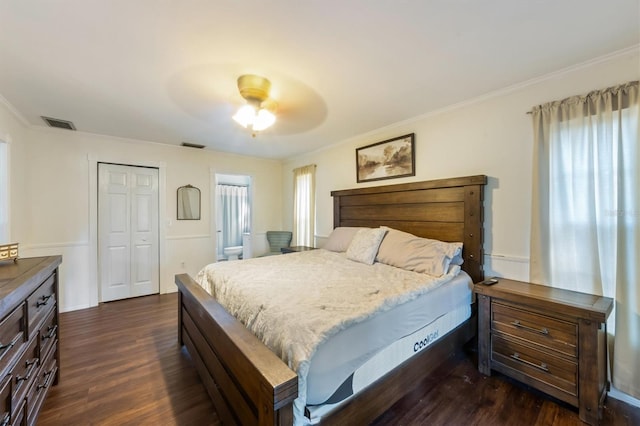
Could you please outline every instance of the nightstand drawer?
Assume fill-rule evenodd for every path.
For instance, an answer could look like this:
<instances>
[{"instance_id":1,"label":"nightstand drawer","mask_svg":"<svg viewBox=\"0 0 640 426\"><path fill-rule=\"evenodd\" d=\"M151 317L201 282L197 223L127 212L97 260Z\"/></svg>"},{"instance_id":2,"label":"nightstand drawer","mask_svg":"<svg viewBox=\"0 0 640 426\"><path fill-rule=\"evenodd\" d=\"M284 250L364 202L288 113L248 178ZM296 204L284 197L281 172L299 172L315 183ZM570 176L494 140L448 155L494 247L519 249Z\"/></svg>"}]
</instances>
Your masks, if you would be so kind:
<instances>
[{"instance_id":1,"label":"nightstand drawer","mask_svg":"<svg viewBox=\"0 0 640 426\"><path fill-rule=\"evenodd\" d=\"M494 335L492 343L492 360L501 363L526 375L533 379L552 386L572 395L577 395L577 364L569 360L544 352L497 335Z\"/></svg>"},{"instance_id":2,"label":"nightstand drawer","mask_svg":"<svg viewBox=\"0 0 640 426\"><path fill-rule=\"evenodd\" d=\"M492 307L492 329L497 331L523 339L573 357L577 357L577 325L551 317L520 309L500 303L493 302Z\"/></svg>"}]
</instances>

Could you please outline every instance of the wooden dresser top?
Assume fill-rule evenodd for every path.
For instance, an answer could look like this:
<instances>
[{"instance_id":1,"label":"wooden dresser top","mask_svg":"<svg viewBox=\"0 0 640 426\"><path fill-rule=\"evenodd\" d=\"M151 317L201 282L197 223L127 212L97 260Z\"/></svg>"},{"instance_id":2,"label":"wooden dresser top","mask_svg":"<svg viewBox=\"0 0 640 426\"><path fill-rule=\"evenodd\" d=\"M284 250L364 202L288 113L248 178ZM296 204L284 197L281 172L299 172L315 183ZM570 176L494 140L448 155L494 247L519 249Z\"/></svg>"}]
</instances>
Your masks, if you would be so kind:
<instances>
[{"instance_id":1,"label":"wooden dresser top","mask_svg":"<svg viewBox=\"0 0 640 426\"><path fill-rule=\"evenodd\" d=\"M31 292L47 278L62 262L62 255L28 258L20 258L15 261L4 261L0 262L0 318L11 311L20 303L28 297Z\"/></svg>"}]
</instances>

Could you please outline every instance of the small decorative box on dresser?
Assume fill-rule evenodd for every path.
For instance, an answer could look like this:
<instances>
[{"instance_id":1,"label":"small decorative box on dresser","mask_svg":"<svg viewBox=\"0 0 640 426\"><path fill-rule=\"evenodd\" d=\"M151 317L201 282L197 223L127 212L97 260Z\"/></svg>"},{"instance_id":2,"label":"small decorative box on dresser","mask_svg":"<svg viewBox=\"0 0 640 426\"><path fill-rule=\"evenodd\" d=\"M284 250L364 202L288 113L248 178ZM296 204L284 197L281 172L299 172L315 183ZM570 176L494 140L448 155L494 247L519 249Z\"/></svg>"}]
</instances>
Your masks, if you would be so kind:
<instances>
[{"instance_id":1,"label":"small decorative box on dresser","mask_svg":"<svg viewBox=\"0 0 640 426\"><path fill-rule=\"evenodd\" d=\"M479 312L478 319L479 371L489 376L492 369L516 379L578 408L580 420L593 425L597 424L602 414L602 405L609 387L607 372L606 321L613 308L613 300L609 298L500 278L496 285L475 284L474 291L478 297Z\"/></svg>"},{"instance_id":2,"label":"small decorative box on dresser","mask_svg":"<svg viewBox=\"0 0 640 426\"><path fill-rule=\"evenodd\" d=\"M14 262L0 262L0 426L13 425L35 425L38 415L50 386L57 384L59 374L58 329L58 268L62 260L61 256L21 258Z\"/></svg>"}]
</instances>

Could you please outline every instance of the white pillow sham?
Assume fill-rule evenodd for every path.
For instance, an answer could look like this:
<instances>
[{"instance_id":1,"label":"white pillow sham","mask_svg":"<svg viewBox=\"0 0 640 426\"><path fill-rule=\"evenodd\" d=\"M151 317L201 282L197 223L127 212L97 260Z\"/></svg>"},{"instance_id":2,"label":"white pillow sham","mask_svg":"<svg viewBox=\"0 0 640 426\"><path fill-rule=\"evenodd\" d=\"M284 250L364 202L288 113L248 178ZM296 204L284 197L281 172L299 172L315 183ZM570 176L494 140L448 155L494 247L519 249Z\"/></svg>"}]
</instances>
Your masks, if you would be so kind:
<instances>
[{"instance_id":1,"label":"white pillow sham","mask_svg":"<svg viewBox=\"0 0 640 426\"><path fill-rule=\"evenodd\" d=\"M374 263L378 249L387 231L385 228L375 228L371 229L365 228L357 231L350 244L346 252L346 255L348 259L370 265Z\"/></svg>"},{"instance_id":2,"label":"white pillow sham","mask_svg":"<svg viewBox=\"0 0 640 426\"><path fill-rule=\"evenodd\" d=\"M332 231L327 240L322 248L335 252L346 252L353 238L357 232L361 229L370 229L372 228L358 227L337 227Z\"/></svg>"},{"instance_id":3,"label":"white pillow sham","mask_svg":"<svg viewBox=\"0 0 640 426\"><path fill-rule=\"evenodd\" d=\"M408 270L427 274L438 277L447 273L454 257L456 263L461 262L462 243L450 243L414 236L416 235L389 228L387 233L379 248L376 260L382 263Z\"/></svg>"}]
</instances>

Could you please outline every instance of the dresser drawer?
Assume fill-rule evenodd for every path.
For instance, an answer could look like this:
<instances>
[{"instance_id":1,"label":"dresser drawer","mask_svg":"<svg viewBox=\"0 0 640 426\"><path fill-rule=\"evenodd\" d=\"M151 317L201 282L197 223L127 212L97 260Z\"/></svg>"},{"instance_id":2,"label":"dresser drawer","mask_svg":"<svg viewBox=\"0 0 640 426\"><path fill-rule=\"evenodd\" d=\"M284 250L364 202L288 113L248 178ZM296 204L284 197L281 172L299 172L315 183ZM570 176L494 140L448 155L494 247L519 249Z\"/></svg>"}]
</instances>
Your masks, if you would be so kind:
<instances>
[{"instance_id":1,"label":"dresser drawer","mask_svg":"<svg viewBox=\"0 0 640 426\"><path fill-rule=\"evenodd\" d=\"M27 406L24 399L22 405L12 411L12 415L11 426L26 426L26 412Z\"/></svg>"},{"instance_id":2,"label":"dresser drawer","mask_svg":"<svg viewBox=\"0 0 640 426\"><path fill-rule=\"evenodd\" d=\"M55 310L52 310L49 314L40 330L39 336L40 340L40 357L43 358L48 354L53 343L57 341L57 335L58 325L56 320L57 318Z\"/></svg>"},{"instance_id":3,"label":"dresser drawer","mask_svg":"<svg viewBox=\"0 0 640 426\"><path fill-rule=\"evenodd\" d=\"M13 376L9 375L5 377L0 385L0 425L9 425L11 418L11 382Z\"/></svg>"},{"instance_id":4,"label":"dresser drawer","mask_svg":"<svg viewBox=\"0 0 640 426\"><path fill-rule=\"evenodd\" d=\"M27 299L28 333L30 337L38 328L47 315L52 311L56 304L55 281L55 274L52 274L49 278L44 281L42 285L31 294Z\"/></svg>"},{"instance_id":5,"label":"dresser drawer","mask_svg":"<svg viewBox=\"0 0 640 426\"><path fill-rule=\"evenodd\" d=\"M493 330L523 339L573 357L577 357L577 325L572 323L500 303L493 301L492 306L492 321L491 326Z\"/></svg>"},{"instance_id":6,"label":"dresser drawer","mask_svg":"<svg viewBox=\"0 0 640 426\"><path fill-rule=\"evenodd\" d=\"M36 383L32 386L27 396L28 418L28 424L35 424L36 417L43 403L50 386L51 386L55 379L57 372L57 363L53 353L56 351L51 351L48 357L42 363L43 367L41 369L36 379Z\"/></svg>"},{"instance_id":7,"label":"dresser drawer","mask_svg":"<svg viewBox=\"0 0 640 426\"><path fill-rule=\"evenodd\" d=\"M13 377L12 382L12 401L13 407L19 406L24 398L28 389L35 379L37 375L40 363L38 352L37 339L32 339L19 360L14 367L12 373Z\"/></svg>"},{"instance_id":8,"label":"dresser drawer","mask_svg":"<svg viewBox=\"0 0 640 426\"><path fill-rule=\"evenodd\" d=\"M23 303L4 319L0 324L0 377L4 377L7 372L6 370L20 353L25 340L25 304Z\"/></svg>"},{"instance_id":9,"label":"dresser drawer","mask_svg":"<svg viewBox=\"0 0 640 426\"><path fill-rule=\"evenodd\" d=\"M577 374L578 370L577 363L554 355L519 343L496 335L492 341L492 360L517 370L535 380L554 387L575 396L577 395Z\"/></svg>"}]
</instances>

